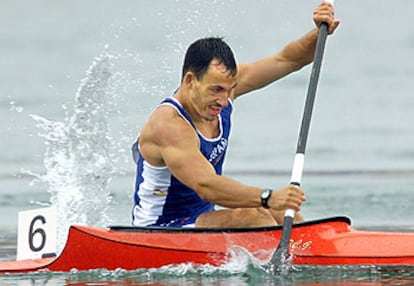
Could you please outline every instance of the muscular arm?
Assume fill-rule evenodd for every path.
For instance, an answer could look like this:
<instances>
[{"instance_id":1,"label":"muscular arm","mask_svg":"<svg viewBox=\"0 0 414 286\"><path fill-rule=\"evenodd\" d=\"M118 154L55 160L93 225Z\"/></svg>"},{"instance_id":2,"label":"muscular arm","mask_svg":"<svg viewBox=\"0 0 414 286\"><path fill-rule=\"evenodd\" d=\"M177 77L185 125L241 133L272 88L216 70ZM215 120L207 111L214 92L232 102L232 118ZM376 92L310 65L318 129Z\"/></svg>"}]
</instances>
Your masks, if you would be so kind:
<instances>
[{"instance_id":1,"label":"muscular arm","mask_svg":"<svg viewBox=\"0 0 414 286\"><path fill-rule=\"evenodd\" d=\"M151 165L158 166L163 166L167 165L172 174L179 180L195 191L204 200L209 201L222 206L231 208L242 207L261 207L260 199L261 189L256 187L248 186L224 176L217 175L213 167L204 157L199 150L199 144L198 137L192 127L191 127L169 107L161 107L152 114L148 122L142 131L140 137L140 149L143 156ZM276 192L272 197L269 205L276 209L282 209L288 207L297 209L300 204L294 196L289 196L288 191L280 194Z\"/></svg>"},{"instance_id":2,"label":"muscular arm","mask_svg":"<svg viewBox=\"0 0 414 286\"><path fill-rule=\"evenodd\" d=\"M157 123L154 132L163 136L152 136L157 139L155 143L164 163L175 177L192 189L204 200L209 201L227 207L256 207L260 206L260 198L261 189L244 185L227 177L217 175L213 167L202 154L199 149L199 140L195 130L169 107L164 108L156 111L153 116L157 117Z\"/></svg>"},{"instance_id":3,"label":"muscular arm","mask_svg":"<svg viewBox=\"0 0 414 286\"><path fill-rule=\"evenodd\" d=\"M299 39L290 43L279 52L269 57L265 58L253 63L238 65L238 85L233 96L235 98L250 91L261 88L291 73L300 69L306 65L312 62L314 55L315 48L318 35L318 28L314 28L314 29ZM339 24L339 20L334 19L334 10L332 4L323 1L314 11L313 16L313 20L316 26L319 27L322 22L328 23L329 27L328 33L332 34Z\"/></svg>"},{"instance_id":4,"label":"muscular arm","mask_svg":"<svg viewBox=\"0 0 414 286\"><path fill-rule=\"evenodd\" d=\"M262 59L256 62L245 64L240 64L238 67L239 73L238 80L238 84L235 91L235 98L250 91L261 88L291 73L300 69L304 66L312 62L318 33L318 29L316 28L301 38L287 45L279 52L271 56Z\"/></svg>"}]
</instances>

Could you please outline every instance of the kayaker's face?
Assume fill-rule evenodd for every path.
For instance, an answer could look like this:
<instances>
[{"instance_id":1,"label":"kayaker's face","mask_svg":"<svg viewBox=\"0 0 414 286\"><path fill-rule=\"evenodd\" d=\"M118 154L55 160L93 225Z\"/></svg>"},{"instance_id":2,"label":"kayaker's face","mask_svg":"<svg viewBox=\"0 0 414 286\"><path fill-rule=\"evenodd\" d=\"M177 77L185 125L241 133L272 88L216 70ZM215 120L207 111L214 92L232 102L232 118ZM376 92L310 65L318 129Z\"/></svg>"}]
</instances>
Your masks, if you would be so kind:
<instances>
[{"instance_id":1,"label":"kayaker's face","mask_svg":"<svg viewBox=\"0 0 414 286\"><path fill-rule=\"evenodd\" d=\"M229 70L224 65L219 63L217 60L213 60L210 65L206 73L200 79L194 78L193 85L191 91L192 93L190 97L199 116L208 121L212 121L220 114L222 109L228 105L228 100L232 95L237 83L237 77L231 75Z\"/></svg>"}]
</instances>

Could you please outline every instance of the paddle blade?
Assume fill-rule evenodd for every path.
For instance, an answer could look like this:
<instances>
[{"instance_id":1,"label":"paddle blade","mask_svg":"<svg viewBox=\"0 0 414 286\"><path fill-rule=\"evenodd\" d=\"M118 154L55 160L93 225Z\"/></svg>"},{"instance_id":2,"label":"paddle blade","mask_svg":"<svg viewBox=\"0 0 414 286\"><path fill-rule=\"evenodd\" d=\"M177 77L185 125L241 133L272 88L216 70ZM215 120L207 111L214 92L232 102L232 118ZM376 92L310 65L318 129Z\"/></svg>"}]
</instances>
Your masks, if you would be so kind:
<instances>
[{"instance_id":1,"label":"paddle blade","mask_svg":"<svg viewBox=\"0 0 414 286\"><path fill-rule=\"evenodd\" d=\"M280 242L270 261L270 268L274 274L280 274L281 270L286 266L288 266L289 260L289 252L288 252L291 233L293 221L293 216L285 216L284 219L282 235Z\"/></svg>"}]
</instances>

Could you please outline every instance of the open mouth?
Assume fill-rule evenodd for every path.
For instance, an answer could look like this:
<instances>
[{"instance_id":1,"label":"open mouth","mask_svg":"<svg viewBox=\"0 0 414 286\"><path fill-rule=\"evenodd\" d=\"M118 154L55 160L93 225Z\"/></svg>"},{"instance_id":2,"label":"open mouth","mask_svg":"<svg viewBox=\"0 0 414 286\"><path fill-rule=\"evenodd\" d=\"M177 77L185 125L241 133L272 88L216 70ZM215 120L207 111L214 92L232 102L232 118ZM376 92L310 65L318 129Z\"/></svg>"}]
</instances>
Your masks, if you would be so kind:
<instances>
[{"instance_id":1,"label":"open mouth","mask_svg":"<svg viewBox=\"0 0 414 286\"><path fill-rule=\"evenodd\" d=\"M221 113L222 108L219 106L209 106L211 112L215 115L217 115Z\"/></svg>"}]
</instances>

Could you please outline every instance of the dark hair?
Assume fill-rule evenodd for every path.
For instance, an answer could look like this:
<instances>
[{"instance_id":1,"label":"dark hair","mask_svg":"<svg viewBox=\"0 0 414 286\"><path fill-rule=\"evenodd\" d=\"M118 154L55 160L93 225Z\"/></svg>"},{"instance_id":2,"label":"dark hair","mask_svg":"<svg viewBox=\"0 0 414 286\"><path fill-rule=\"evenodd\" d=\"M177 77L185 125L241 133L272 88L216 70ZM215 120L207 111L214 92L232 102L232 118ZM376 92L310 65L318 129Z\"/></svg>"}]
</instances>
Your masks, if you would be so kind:
<instances>
[{"instance_id":1,"label":"dark hair","mask_svg":"<svg viewBox=\"0 0 414 286\"><path fill-rule=\"evenodd\" d=\"M225 66L232 76L236 75L237 71L237 67L233 52L232 51L228 44L224 42L223 38L219 37L210 37L206 38L203 38L196 41L190 45L186 52L183 66L182 71L182 81L187 71L192 71L199 80L206 72L209 66L210 62L214 59L216 59Z\"/></svg>"}]
</instances>

